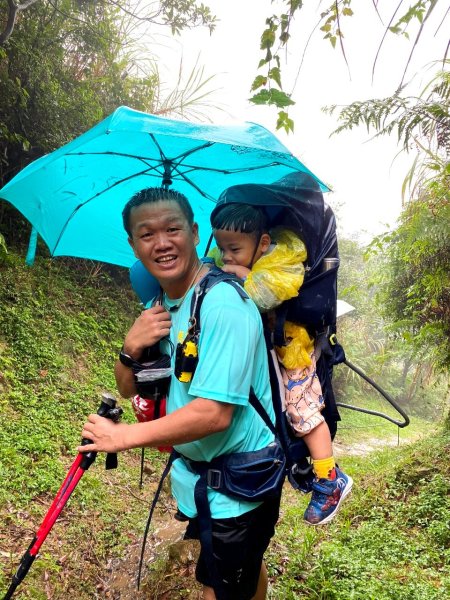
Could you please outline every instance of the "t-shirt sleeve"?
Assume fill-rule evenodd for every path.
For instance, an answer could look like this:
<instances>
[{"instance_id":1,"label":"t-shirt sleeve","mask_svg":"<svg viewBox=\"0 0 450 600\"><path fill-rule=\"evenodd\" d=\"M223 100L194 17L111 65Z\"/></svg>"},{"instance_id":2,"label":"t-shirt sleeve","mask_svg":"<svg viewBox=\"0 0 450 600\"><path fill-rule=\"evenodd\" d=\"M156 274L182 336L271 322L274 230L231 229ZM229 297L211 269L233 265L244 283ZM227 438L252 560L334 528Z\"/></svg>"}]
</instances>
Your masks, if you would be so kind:
<instances>
[{"instance_id":1,"label":"t-shirt sleeve","mask_svg":"<svg viewBox=\"0 0 450 600\"><path fill-rule=\"evenodd\" d=\"M261 319L256 307L250 299L244 300L230 284L220 282L208 292L201 309L201 329L198 347L199 362L188 393L194 396L241 405L247 404L252 380L257 345L263 335Z\"/></svg>"}]
</instances>

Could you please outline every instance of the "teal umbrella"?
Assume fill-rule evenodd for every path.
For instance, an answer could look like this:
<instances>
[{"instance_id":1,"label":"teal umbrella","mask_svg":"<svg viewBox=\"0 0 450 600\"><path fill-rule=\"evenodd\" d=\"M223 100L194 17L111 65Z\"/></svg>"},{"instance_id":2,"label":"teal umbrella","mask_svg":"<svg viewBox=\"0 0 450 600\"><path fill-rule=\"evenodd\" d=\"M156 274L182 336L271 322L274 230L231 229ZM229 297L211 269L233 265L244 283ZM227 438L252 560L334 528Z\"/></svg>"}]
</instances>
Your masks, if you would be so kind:
<instances>
[{"instance_id":1,"label":"teal umbrella","mask_svg":"<svg viewBox=\"0 0 450 600\"><path fill-rule=\"evenodd\" d=\"M122 225L121 213L124 205L133 194L142 188L156 186L170 187L185 194L191 202L200 230L201 244L198 251L203 252L210 231L209 215L222 191L230 186L245 183L270 183L292 172L312 173L282 145L277 138L262 126L252 123L222 126L171 120L120 106L114 113L68 144L30 164L0 190L0 197L15 206L30 222L46 243L52 256L70 256L92 259L124 266L131 266L135 260ZM323 191L329 189L313 175Z\"/></svg>"}]
</instances>

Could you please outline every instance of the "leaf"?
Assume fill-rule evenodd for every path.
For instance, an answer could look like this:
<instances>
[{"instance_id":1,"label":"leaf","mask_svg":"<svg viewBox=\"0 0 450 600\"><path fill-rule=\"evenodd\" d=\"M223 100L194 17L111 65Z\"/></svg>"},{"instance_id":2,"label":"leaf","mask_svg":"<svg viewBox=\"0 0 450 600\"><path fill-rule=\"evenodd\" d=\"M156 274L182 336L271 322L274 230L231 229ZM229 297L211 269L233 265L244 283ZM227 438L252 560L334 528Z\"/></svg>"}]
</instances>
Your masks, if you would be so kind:
<instances>
[{"instance_id":1,"label":"leaf","mask_svg":"<svg viewBox=\"0 0 450 600\"><path fill-rule=\"evenodd\" d=\"M256 94L249 99L249 101L253 103L253 104L260 105L270 104L270 91L268 90L263 90Z\"/></svg>"},{"instance_id":2,"label":"leaf","mask_svg":"<svg viewBox=\"0 0 450 600\"><path fill-rule=\"evenodd\" d=\"M279 108L284 108L295 103L286 93L280 90L272 89L268 90L261 90L260 92L249 99L253 104L260 105L274 105Z\"/></svg>"},{"instance_id":3,"label":"leaf","mask_svg":"<svg viewBox=\"0 0 450 600\"><path fill-rule=\"evenodd\" d=\"M251 87L251 91L253 91L261 87L266 85L268 80L267 77L266 77L262 75L258 75L254 80L252 85Z\"/></svg>"},{"instance_id":4,"label":"leaf","mask_svg":"<svg viewBox=\"0 0 450 600\"><path fill-rule=\"evenodd\" d=\"M271 89L270 92L271 99L270 104L275 104L279 108L283 108L295 104L295 102L291 99L289 95L282 91L278 90Z\"/></svg>"},{"instance_id":5,"label":"leaf","mask_svg":"<svg viewBox=\"0 0 450 600\"><path fill-rule=\"evenodd\" d=\"M261 37L261 46L260 44L261 49L267 49L271 48L274 44L276 39L275 31L272 29L266 29L263 33Z\"/></svg>"},{"instance_id":6,"label":"leaf","mask_svg":"<svg viewBox=\"0 0 450 600\"><path fill-rule=\"evenodd\" d=\"M290 118L289 117L288 113L284 112L285 111L281 111L278 113L278 117L276 126L276 130L283 129L287 132L285 133L294 132L294 121Z\"/></svg>"},{"instance_id":7,"label":"leaf","mask_svg":"<svg viewBox=\"0 0 450 600\"><path fill-rule=\"evenodd\" d=\"M277 67L273 67L275 68L270 69L268 73L268 77L276 82L279 87L282 88L281 80L281 76L280 69ZM267 78L266 81L267 83Z\"/></svg>"}]
</instances>

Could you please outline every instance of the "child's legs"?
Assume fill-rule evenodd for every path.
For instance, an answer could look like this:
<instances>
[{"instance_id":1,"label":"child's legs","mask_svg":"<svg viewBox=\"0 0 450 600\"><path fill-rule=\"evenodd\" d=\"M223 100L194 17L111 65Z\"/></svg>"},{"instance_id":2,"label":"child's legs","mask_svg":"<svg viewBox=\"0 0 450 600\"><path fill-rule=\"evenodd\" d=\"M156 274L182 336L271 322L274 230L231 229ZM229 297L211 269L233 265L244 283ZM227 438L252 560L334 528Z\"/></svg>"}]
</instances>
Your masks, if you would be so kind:
<instances>
[{"instance_id":1,"label":"child's legs","mask_svg":"<svg viewBox=\"0 0 450 600\"><path fill-rule=\"evenodd\" d=\"M328 458L333 456L332 442L330 432L327 423L323 421L303 437L303 439L308 448L310 455L313 460L319 460Z\"/></svg>"}]
</instances>

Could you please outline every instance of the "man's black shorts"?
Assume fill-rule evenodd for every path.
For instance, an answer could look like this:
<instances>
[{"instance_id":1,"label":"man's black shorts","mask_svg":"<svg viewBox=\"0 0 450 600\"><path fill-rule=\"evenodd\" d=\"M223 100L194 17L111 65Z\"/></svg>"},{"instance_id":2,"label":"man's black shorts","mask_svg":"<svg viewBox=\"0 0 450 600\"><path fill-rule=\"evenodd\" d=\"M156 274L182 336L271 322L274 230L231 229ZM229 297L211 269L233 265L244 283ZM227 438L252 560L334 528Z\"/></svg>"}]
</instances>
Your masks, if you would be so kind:
<instances>
[{"instance_id":1,"label":"man's black shorts","mask_svg":"<svg viewBox=\"0 0 450 600\"><path fill-rule=\"evenodd\" d=\"M220 594L220 600L250 600L256 593L263 557L275 530L275 525L278 519L280 499L265 502L257 508L238 517L212 520L213 540L213 550L225 595ZM196 579L205 586L214 587L206 561L201 550L196 570ZM199 539L198 518L190 519L184 539Z\"/></svg>"}]
</instances>

